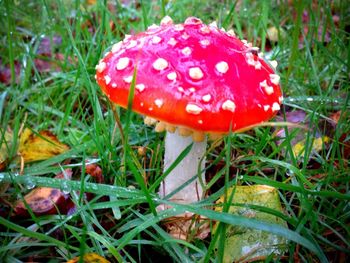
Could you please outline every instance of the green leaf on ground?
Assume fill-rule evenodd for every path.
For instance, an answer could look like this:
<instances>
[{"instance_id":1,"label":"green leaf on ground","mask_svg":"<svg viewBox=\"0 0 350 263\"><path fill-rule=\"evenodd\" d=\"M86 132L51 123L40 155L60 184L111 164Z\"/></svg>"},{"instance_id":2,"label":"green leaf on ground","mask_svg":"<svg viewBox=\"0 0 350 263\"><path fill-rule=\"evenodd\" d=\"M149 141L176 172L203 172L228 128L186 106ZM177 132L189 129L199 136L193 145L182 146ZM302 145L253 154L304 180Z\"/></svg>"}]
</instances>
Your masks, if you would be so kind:
<instances>
[{"instance_id":1,"label":"green leaf on ground","mask_svg":"<svg viewBox=\"0 0 350 263\"><path fill-rule=\"evenodd\" d=\"M225 262L232 262L252 260L265 258L272 254L278 255L282 255L286 249L287 241L282 237L264 231L238 226L230 225L226 227L224 251L223 257ZM269 210L273 210L282 213L282 208L276 188L264 185L254 185L252 186L236 186L228 190L227 198L233 194L232 203L228 212L234 214L256 219L270 223L276 224L287 227L287 223L280 218L264 211ZM225 199L223 195L217 202L216 211L222 211L222 206Z\"/></svg>"}]
</instances>

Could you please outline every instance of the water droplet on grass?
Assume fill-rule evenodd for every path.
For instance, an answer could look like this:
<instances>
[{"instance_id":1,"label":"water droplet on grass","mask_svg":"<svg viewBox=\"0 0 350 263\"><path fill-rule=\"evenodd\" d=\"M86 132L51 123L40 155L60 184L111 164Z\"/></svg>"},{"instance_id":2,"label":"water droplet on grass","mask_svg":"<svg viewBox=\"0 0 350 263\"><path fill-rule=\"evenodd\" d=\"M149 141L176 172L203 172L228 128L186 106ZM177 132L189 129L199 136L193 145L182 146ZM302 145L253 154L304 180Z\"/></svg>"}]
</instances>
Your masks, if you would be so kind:
<instances>
[{"instance_id":1,"label":"water droplet on grass","mask_svg":"<svg viewBox=\"0 0 350 263\"><path fill-rule=\"evenodd\" d=\"M25 180L25 185L26 189L31 190L29 189L33 189L36 185L34 181L32 179L28 178L26 179Z\"/></svg>"},{"instance_id":2,"label":"water droplet on grass","mask_svg":"<svg viewBox=\"0 0 350 263\"><path fill-rule=\"evenodd\" d=\"M70 184L69 186L68 182L63 182L61 186L61 189L64 194L69 194L71 191L72 190Z\"/></svg>"},{"instance_id":3,"label":"water droplet on grass","mask_svg":"<svg viewBox=\"0 0 350 263\"><path fill-rule=\"evenodd\" d=\"M93 190L98 190L98 186L96 184L92 184L90 188Z\"/></svg>"}]
</instances>

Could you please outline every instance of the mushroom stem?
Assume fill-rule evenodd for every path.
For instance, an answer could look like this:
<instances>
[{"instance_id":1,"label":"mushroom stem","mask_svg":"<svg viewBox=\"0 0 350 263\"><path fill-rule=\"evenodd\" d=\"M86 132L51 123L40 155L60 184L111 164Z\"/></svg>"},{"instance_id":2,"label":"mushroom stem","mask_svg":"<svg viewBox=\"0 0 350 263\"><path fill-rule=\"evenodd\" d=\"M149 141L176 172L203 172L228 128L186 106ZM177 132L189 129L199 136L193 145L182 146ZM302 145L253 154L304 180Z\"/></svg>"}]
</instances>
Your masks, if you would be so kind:
<instances>
[{"instance_id":1,"label":"mushroom stem","mask_svg":"<svg viewBox=\"0 0 350 263\"><path fill-rule=\"evenodd\" d=\"M175 190L178 191L169 197L172 202L187 204L196 202L202 199L203 193L203 188L199 176L193 180L193 177L198 176L198 171L203 171L200 176L202 183L205 183L204 170L205 164L205 159L199 164L204 155L205 155L207 142L205 138L202 142L194 142L191 136L185 137L178 134L178 130L174 133L167 132L165 142L164 171L166 171L174 162L187 146L193 143L191 150L183 159L167 176L161 184L159 192L160 196L164 197L171 193ZM192 180L192 182L187 185L179 191L176 190L185 184Z\"/></svg>"}]
</instances>

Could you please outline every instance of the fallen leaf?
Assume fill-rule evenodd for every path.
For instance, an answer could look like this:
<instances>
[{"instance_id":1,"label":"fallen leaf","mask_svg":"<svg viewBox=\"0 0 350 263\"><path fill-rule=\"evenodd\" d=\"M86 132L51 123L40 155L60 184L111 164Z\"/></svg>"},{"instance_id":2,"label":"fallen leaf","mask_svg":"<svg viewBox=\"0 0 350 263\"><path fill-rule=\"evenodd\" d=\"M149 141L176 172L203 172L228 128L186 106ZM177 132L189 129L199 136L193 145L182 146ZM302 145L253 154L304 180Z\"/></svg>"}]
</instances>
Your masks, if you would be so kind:
<instances>
[{"instance_id":1,"label":"fallen leaf","mask_svg":"<svg viewBox=\"0 0 350 263\"><path fill-rule=\"evenodd\" d=\"M40 56L40 58L38 58L34 59L34 62L36 70L41 73L57 72L61 71L60 67L57 65L57 61L56 61L49 57Z\"/></svg>"},{"instance_id":2,"label":"fallen leaf","mask_svg":"<svg viewBox=\"0 0 350 263\"><path fill-rule=\"evenodd\" d=\"M329 23L322 22L324 19L320 19L321 23L319 24L315 27L314 23L311 22L312 10L308 11L304 10L303 15L302 13L303 30L304 34L299 36L300 42L300 46L303 46L304 40L304 36L310 35L312 34L313 35L313 39L317 39L319 42L328 43L331 41L330 33L331 29L329 27ZM327 16L322 10L320 16L322 17ZM315 10L319 7L313 5L312 9Z\"/></svg>"},{"instance_id":3,"label":"fallen leaf","mask_svg":"<svg viewBox=\"0 0 350 263\"><path fill-rule=\"evenodd\" d=\"M305 111L300 110L297 110L293 111L289 111L285 113L285 121L284 119L284 117L280 115L276 116L276 120L279 121L284 121L295 123L299 123L304 122L306 118L306 114Z\"/></svg>"},{"instance_id":4,"label":"fallen leaf","mask_svg":"<svg viewBox=\"0 0 350 263\"><path fill-rule=\"evenodd\" d=\"M337 125L338 121L339 122L341 115L342 112L340 111L338 111L330 115L330 118L333 122L334 126Z\"/></svg>"},{"instance_id":5,"label":"fallen leaf","mask_svg":"<svg viewBox=\"0 0 350 263\"><path fill-rule=\"evenodd\" d=\"M24 216L28 216L28 211L25 203L30 207L32 211L35 215L41 215L56 214L59 210L61 214L62 213L66 213L70 208L72 204L71 202L66 202L69 198L69 194L65 193L58 189L47 187L37 187L24 196L25 204L23 200L17 201L14 207L14 211L15 215ZM61 173L55 176L56 179L66 179L70 180L72 176L72 169L66 169L64 173Z\"/></svg>"},{"instance_id":6,"label":"fallen leaf","mask_svg":"<svg viewBox=\"0 0 350 263\"><path fill-rule=\"evenodd\" d=\"M47 36L42 38L41 39L40 44L38 48L36 53L42 55L44 54L48 56L51 56L52 53L54 53L56 47L59 47L62 43L62 37L58 35L54 35L52 38Z\"/></svg>"},{"instance_id":7,"label":"fallen leaf","mask_svg":"<svg viewBox=\"0 0 350 263\"><path fill-rule=\"evenodd\" d=\"M87 5L95 5L96 4L96 0L87 0L85 1Z\"/></svg>"},{"instance_id":8,"label":"fallen leaf","mask_svg":"<svg viewBox=\"0 0 350 263\"><path fill-rule=\"evenodd\" d=\"M61 71L60 63L66 63L73 64L77 61L69 57L67 59L63 54L57 53L55 49L62 44L62 37L55 34L52 38L48 37L43 37L40 41L36 54L36 56L33 61L34 63L34 68L40 73L47 73L55 71ZM9 63L4 64L1 57L0 59L0 82L4 83L5 85L9 85L11 82L11 68ZM20 83L20 78L21 70L23 70L22 63L16 59L14 62L14 78L16 83ZM32 75L36 72L32 69L31 73Z\"/></svg>"},{"instance_id":9,"label":"fallen leaf","mask_svg":"<svg viewBox=\"0 0 350 263\"><path fill-rule=\"evenodd\" d=\"M224 254L224 262L245 262L253 259L254 258L265 258L272 254L279 255L283 254L287 245L287 241L282 237L263 231L232 225L228 225L226 229L226 234ZM266 222L275 224L287 227L287 223L280 218L270 214L258 211L247 206L249 205L253 205L266 207L283 213L277 190L272 187L264 185L255 185L251 186L236 186L228 190L228 196L232 195L232 191L235 191L231 205L228 212L234 214L256 219ZM214 209L217 211L222 211L222 205L224 201L224 195L216 203L218 206ZM213 232L215 233L217 225Z\"/></svg>"},{"instance_id":10,"label":"fallen leaf","mask_svg":"<svg viewBox=\"0 0 350 263\"><path fill-rule=\"evenodd\" d=\"M278 42L280 37L284 38L286 34L282 28L277 28L274 26L273 26L267 29L267 38L272 42Z\"/></svg>"},{"instance_id":11,"label":"fallen leaf","mask_svg":"<svg viewBox=\"0 0 350 263\"><path fill-rule=\"evenodd\" d=\"M5 85L9 85L11 82L11 71L10 64L3 65L2 63L2 59L0 57L0 82L4 83ZM20 79L21 66L20 62L16 61L14 61L14 74L15 74L14 78L16 83L19 83Z\"/></svg>"},{"instance_id":12,"label":"fallen leaf","mask_svg":"<svg viewBox=\"0 0 350 263\"><path fill-rule=\"evenodd\" d=\"M305 146L311 147L310 158L314 156L314 154L322 150L329 141L329 137L325 135L321 134L321 129L317 126L321 126L321 122L315 125L316 132L313 136L309 138L309 143L312 138L312 146L306 144L309 131L308 128L309 124L309 120L304 111L300 110L295 111L287 112L285 114L285 119L281 116L276 117L277 121L285 121L293 123L305 125L305 129L300 129L296 131L294 127L288 127L288 133L293 136L290 142L294 156L300 160L304 158L305 152ZM285 139L286 135L285 128L277 129L275 133L276 137L281 138L276 142L279 146ZM282 153L285 154L285 150L283 148Z\"/></svg>"},{"instance_id":13,"label":"fallen leaf","mask_svg":"<svg viewBox=\"0 0 350 263\"><path fill-rule=\"evenodd\" d=\"M76 263L80 262L87 263L110 263L110 261L109 261L103 257L95 253L88 253L83 256L83 260L81 262L80 257L76 257L72 259L67 261L67 263Z\"/></svg>"},{"instance_id":14,"label":"fallen leaf","mask_svg":"<svg viewBox=\"0 0 350 263\"><path fill-rule=\"evenodd\" d=\"M59 189L50 188L46 187L38 187L31 191L31 192L24 196L25 201L31 209L35 215L51 214L56 211L55 206L60 206L66 199L63 194ZM19 201L14 208L15 214L20 215L27 214L27 209L23 201Z\"/></svg>"},{"instance_id":15,"label":"fallen leaf","mask_svg":"<svg viewBox=\"0 0 350 263\"><path fill-rule=\"evenodd\" d=\"M19 149L18 150L21 156L25 162L30 162L34 161L45 160L57 155L61 154L69 150L68 146L60 142L55 135L48 131L42 131L38 134L34 134L30 129L26 128L23 132L20 137Z\"/></svg>"},{"instance_id":16,"label":"fallen leaf","mask_svg":"<svg viewBox=\"0 0 350 263\"><path fill-rule=\"evenodd\" d=\"M87 164L85 168L86 173L93 177L97 183L103 183L104 181L103 175L102 173L102 169L96 164Z\"/></svg>"},{"instance_id":17,"label":"fallen leaf","mask_svg":"<svg viewBox=\"0 0 350 263\"><path fill-rule=\"evenodd\" d=\"M311 154L316 153L320 151L324 148L325 143L327 143L329 142L329 138L327 136L323 136L321 137L315 138L312 143L312 147ZM305 154L305 149L306 139L303 139L295 144L292 148L295 157L296 156L298 158L303 158Z\"/></svg>"}]
</instances>

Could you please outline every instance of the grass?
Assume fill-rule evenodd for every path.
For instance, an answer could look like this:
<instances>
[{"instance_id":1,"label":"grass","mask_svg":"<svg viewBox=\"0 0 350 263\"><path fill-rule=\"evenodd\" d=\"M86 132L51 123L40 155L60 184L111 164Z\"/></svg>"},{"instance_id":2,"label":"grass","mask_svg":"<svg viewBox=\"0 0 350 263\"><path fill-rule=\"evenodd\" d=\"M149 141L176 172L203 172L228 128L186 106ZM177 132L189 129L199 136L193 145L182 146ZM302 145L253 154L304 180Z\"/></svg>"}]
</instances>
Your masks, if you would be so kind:
<instances>
[{"instance_id":1,"label":"grass","mask_svg":"<svg viewBox=\"0 0 350 263\"><path fill-rule=\"evenodd\" d=\"M185 211L190 211L230 225L239 225L272 232L290 240L285 257L265 260L270 261L339 262L350 257L350 236L349 101L350 44L349 40L350 14L346 1L320 2L300 1L279 3L267 1L204 1L194 0L172 1L132 1L127 5L112 1L97 1L92 6L85 1L14 1L2 0L0 4L1 18L0 39L1 61L11 73L7 84L0 83L0 111L1 139L4 143L4 131L10 127L14 135L26 126L34 131L49 130L70 147L69 151L50 159L25 165L22 176L17 176L21 165L13 158L0 175L3 184L11 183L1 197L2 201L12 202L29 192L27 185L54 187L70 193L76 209L71 215L60 214L11 219L5 202L0 208L5 211L0 218L0 257L5 262L25 262L31 259L48 262L61 262L88 252L94 252L113 261L148 262L168 261L181 262L216 262L223 258L223 249L215 250L217 244L223 244L225 234L222 230L204 240L179 241L171 238L162 227L160 220ZM299 109L305 112L308 120L303 135L305 150L303 156L296 156L292 149L302 129L285 129L285 137L278 141L272 127L260 127L246 133L230 135L221 146L208 152L207 174L212 175L210 196L198 204L188 205L173 205L173 209L156 214L154 207L158 204L168 202L157 198L157 189L162 175L163 135L144 125L141 117L110 104L102 94L94 80L95 66L109 47L127 34L141 31L153 23L158 23L165 14L169 15L177 22L182 22L188 16L197 16L207 23L214 20L226 28L233 28L240 37L245 38L267 51L267 56L278 61L285 101L281 113L285 117ZM288 222L288 229L256 220L208 209L229 185L265 184L278 188L284 212L268 211ZM46 36L52 43L57 35L62 37L61 43L50 46L62 58L54 59L38 53L42 39ZM106 183L97 185L85 171L86 160L99 163ZM75 180L58 180L51 177L66 168L73 168ZM47 72L43 72L36 62L38 58L58 65L58 72L52 64ZM268 41L267 36L270 27L279 28L279 42ZM322 143L318 151L314 151L314 141L322 135L330 139ZM6 150L10 157L16 157L17 148L9 146ZM88 203L84 197L84 191L96 194ZM115 116L120 117L123 133L119 131ZM339 119L332 123L331 118L334 113L339 113ZM18 141L15 135L11 145L17 145ZM146 150L145 155L138 155L138 150ZM17 73L17 63L23 66ZM109 202L102 196L110 196Z\"/></svg>"}]
</instances>

